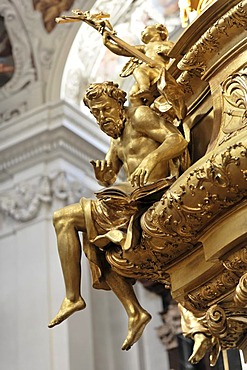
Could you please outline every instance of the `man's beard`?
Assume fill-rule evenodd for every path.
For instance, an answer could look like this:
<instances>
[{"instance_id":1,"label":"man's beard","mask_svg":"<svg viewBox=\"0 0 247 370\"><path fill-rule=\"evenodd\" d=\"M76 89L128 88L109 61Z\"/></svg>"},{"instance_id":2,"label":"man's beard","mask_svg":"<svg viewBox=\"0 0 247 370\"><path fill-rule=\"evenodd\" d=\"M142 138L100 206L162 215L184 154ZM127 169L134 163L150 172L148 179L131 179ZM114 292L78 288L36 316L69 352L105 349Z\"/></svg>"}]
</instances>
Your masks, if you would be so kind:
<instances>
[{"instance_id":1,"label":"man's beard","mask_svg":"<svg viewBox=\"0 0 247 370\"><path fill-rule=\"evenodd\" d=\"M101 123L101 127L105 127L102 125L105 123L109 123L111 124L111 128L108 132L107 128L106 130L103 129L104 132L108 135L116 139L120 137L123 131L125 124L126 119L123 113L122 112L118 120L114 120L113 118L108 118Z\"/></svg>"},{"instance_id":2,"label":"man's beard","mask_svg":"<svg viewBox=\"0 0 247 370\"><path fill-rule=\"evenodd\" d=\"M114 139L116 139L121 136L122 133L124 128L125 123L125 119L122 115L122 118L121 116L117 122L115 122L114 131Z\"/></svg>"}]
</instances>

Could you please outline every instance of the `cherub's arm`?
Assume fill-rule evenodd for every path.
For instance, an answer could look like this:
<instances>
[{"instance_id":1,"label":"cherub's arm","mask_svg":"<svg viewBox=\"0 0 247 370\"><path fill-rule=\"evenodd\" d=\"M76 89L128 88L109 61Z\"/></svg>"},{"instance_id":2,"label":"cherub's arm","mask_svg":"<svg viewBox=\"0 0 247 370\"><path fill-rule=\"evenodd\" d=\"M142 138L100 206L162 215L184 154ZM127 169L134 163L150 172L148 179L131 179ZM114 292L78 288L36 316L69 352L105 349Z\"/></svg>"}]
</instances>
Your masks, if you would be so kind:
<instances>
[{"instance_id":1,"label":"cherub's arm","mask_svg":"<svg viewBox=\"0 0 247 370\"><path fill-rule=\"evenodd\" d=\"M165 42L161 42L159 46L156 50L157 54L163 58L163 60L169 63L170 59L169 55L168 55L174 44L173 42L169 41L163 41Z\"/></svg>"},{"instance_id":2,"label":"cherub's arm","mask_svg":"<svg viewBox=\"0 0 247 370\"><path fill-rule=\"evenodd\" d=\"M109 37L109 33L108 31L104 31L103 36L103 42L106 47L111 51L117 55L122 56L131 57L134 55L132 54L123 48L119 45L112 41L111 37ZM144 53L144 46L140 45L136 46L131 46L131 47L140 51Z\"/></svg>"},{"instance_id":3,"label":"cherub's arm","mask_svg":"<svg viewBox=\"0 0 247 370\"><path fill-rule=\"evenodd\" d=\"M109 186L113 184L116 180L117 176L122 165L122 163L118 157L116 147L112 139L111 143L110 148L107 154L106 155L104 160L98 160L94 161L94 160L90 162L93 166L95 174L95 176L99 183L104 186Z\"/></svg>"},{"instance_id":4,"label":"cherub's arm","mask_svg":"<svg viewBox=\"0 0 247 370\"><path fill-rule=\"evenodd\" d=\"M170 51L174 45L175 44L171 41L164 41L160 43L160 51L159 49L158 53L161 54L167 55Z\"/></svg>"}]
</instances>

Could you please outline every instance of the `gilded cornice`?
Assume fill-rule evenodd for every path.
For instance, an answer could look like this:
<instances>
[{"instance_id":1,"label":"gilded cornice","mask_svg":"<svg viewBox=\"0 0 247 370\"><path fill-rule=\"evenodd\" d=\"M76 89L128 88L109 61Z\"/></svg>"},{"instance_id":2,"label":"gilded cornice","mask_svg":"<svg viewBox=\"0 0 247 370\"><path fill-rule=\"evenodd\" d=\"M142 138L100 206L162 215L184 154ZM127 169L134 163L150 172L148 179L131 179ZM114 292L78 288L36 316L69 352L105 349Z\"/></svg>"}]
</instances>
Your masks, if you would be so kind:
<instances>
[{"instance_id":1,"label":"gilded cornice","mask_svg":"<svg viewBox=\"0 0 247 370\"><path fill-rule=\"evenodd\" d=\"M176 59L176 63L173 64L173 69L176 64L191 48L198 40L216 21L237 4L239 3L239 0L233 0L229 1L221 0L217 0L203 10L203 12L198 16L196 18L190 26L186 28L184 32L176 42L174 46L169 53L169 56ZM186 40L186 42L183 41Z\"/></svg>"},{"instance_id":2,"label":"gilded cornice","mask_svg":"<svg viewBox=\"0 0 247 370\"><path fill-rule=\"evenodd\" d=\"M183 71L195 70L200 72L202 75L209 67L215 58L219 59L220 55L223 55L228 47L230 42L235 44L243 38L243 31L247 29L247 1L245 0L235 6L213 24L200 38L191 48L181 60L178 64L178 68Z\"/></svg>"}]
</instances>

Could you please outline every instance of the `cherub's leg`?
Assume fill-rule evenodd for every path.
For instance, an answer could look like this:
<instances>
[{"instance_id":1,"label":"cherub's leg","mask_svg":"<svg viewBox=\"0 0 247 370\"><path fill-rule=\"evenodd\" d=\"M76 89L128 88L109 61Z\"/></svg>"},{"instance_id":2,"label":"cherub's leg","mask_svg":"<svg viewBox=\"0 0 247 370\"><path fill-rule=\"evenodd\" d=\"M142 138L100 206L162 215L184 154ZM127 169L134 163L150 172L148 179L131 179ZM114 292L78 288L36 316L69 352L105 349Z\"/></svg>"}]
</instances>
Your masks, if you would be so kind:
<instances>
[{"instance_id":1,"label":"cherub's leg","mask_svg":"<svg viewBox=\"0 0 247 370\"><path fill-rule=\"evenodd\" d=\"M141 306L137 299L132 285L130 281L111 270L109 270L105 276L106 281L109 286L119 299L123 305L127 313L128 317L128 334L122 346L122 350L129 350L134 343L140 338L144 329L147 324L151 319L151 315L145 310Z\"/></svg>"},{"instance_id":2,"label":"cherub's leg","mask_svg":"<svg viewBox=\"0 0 247 370\"><path fill-rule=\"evenodd\" d=\"M129 92L129 99L132 106L139 106L144 104L142 100L142 99L135 95L138 95L139 91L139 87L137 83L134 83Z\"/></svg>"},{"instance_id":3,"label":"cherub's leg","mask_svg":"<svg viewBox=\"0 0 247 370\"><path fill-rule=\"evenodd\" d=\"M80 293L81 267L80 263L81 257L81 244L79 238L78 231L85 231L85 221L83 211L81 205L78 203L66 207L59 210L54 213L54 225L57 237L58 250L63 273L66 292L66 296L62 303L58 313L48 326L52 327L60 323L66 319L76 311L84 309L86 305Z\"/></svg>"},{"instance_id":4,"label":"cherub's leg","mask_svg":"<svg viewBox=\"0 0 247 370\"><path fill-rule=\"evenodd\" d=\"M134 94L136 95L144 92L148 92L148 91L150 87L150 77L146 70L146 67L138 67L134 70L133 75L139 88L139 91Z\"/></svg>"}]
</instances>

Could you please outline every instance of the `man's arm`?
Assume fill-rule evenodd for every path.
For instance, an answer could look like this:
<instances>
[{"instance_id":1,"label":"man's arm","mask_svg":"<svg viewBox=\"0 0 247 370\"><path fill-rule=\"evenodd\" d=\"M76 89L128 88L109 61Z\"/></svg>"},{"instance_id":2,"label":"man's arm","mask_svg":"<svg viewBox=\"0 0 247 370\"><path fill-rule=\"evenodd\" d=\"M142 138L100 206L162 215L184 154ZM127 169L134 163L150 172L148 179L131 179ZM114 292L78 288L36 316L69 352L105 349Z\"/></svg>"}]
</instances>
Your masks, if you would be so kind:
<instances>
[{"instance_id":1,"label":"man's arm","mask_svg":"<svg viewBox=\"0 0 247 370\"><path fill-rule=\"evenodd\" d=\"M113 140L111 140L111 144L108 152L106 155L104 160L91 161L90 163L93 165L95 176L99 183L104 186L109 186L113 184L116 180L117 176L122 165L122 163L118 157L117 152L117 150Z\"/></svg>"},{"instance_id":2,"label":"man's arm","mask_svg":"<svg viewBox=\"0 0 247 370\"><path fill-rule=\"evenodd\" d=\"M139 184L141 186L148 182L149 176L159 161L167 161L173 158L175 158L182 154L188 144L188 143L174 126L167 122L148 107L141 106L137 109L134 115L133 124L133 128L137 131L157 142L161 144L143 159L131 176L130 180L133 185Z\"/></svg>"}]
</instances>

